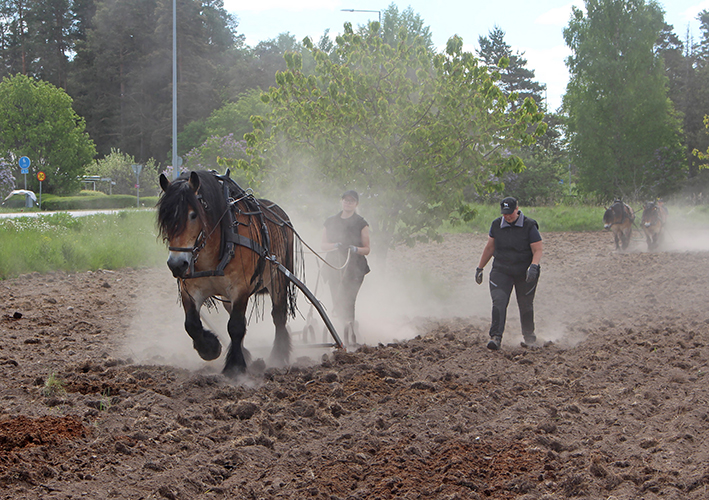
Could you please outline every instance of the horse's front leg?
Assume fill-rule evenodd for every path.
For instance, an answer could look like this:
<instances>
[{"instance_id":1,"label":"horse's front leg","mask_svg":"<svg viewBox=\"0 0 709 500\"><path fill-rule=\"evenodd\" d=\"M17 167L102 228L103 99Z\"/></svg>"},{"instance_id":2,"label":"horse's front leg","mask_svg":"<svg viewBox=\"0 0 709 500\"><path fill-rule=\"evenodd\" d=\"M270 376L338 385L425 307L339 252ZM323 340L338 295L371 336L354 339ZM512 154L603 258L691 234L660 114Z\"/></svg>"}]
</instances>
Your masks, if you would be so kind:
<instances>
[{"instance_id":1,"label":"horse's front leg","mask_svg":"<svg viewBox=\"0 0 709 500\"><path fill-rule=\"evenodd\" d=\"M187 294L183 292L182 297L183 307L185 311L185 328L187 332L193 340L193 346L197 351L202 359L209 361L213 360L219 357L221 353L221 343L214 333L204 328L201 321L199 311L201 303L199 305Z\"/></svg>"},{"instance_id":2,"label":"horse's front leg","mask_svg":"<svg viewBox=\"0 0 709 500\"><path fill-rule=\"evenodd\" d=\"M245 372L249 355L247 350L243 346L243 341L246 331L246 310L248 302L248 296L246 293L243 297L238 299L232 303L230 317L227 326L231 341L227 354L224 368L222 373L226 376L233 378Z\"/></svg>"}]
</instances>

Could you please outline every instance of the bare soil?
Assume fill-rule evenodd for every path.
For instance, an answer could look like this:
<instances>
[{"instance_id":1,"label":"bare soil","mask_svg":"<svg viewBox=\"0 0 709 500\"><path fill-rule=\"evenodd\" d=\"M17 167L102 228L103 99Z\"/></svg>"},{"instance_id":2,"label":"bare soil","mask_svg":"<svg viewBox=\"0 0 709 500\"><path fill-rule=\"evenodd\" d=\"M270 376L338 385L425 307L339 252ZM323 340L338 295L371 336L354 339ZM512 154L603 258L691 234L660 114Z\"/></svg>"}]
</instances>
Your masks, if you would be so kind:
<instances>
[{"instance_id":1,"label":"bare soil","mask_svg":"<svg viewBox=\"0 0 709 500\"><path fill-rule=\"evenodd\" d=\"M706 374L709 369L709 315L706 304L709 253L695 245L688 252L675 242L659 252L647 253L644 241L634 240L628 253L614 252L610 233L583 233L547 233L537 305L537 334L552 345L535 349L523 348L513 301L501 352L486 350L489 304L486 287L473 284L474 269L486 235L450 235L445 242L391 251L387 271L371 274L358 304L364 346L345 352L328 349L295 350L290 368L269 368L259 346L270 342L253 327L253 363L249 375L235 382L220 375L222 361L201 362L184 331L174 283L166 268L23 276L0 283L0 498L15 499L273 499L563 499L709 499L709 392Z\"/></svg>"}]
</instances>

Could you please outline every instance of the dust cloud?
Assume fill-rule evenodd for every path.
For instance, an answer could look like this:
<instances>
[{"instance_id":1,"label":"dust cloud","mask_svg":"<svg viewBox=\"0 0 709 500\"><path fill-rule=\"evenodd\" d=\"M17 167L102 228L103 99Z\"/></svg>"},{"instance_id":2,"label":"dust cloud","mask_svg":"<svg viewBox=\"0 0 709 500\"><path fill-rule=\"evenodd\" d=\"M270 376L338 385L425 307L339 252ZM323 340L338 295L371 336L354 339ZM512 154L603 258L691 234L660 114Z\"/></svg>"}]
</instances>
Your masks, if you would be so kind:
<instances>
[{"instance_id":1,"label":"dust cloud","mask_svg":"<svg viewBox=\"0 0 709 500\"><path fill-rule=\"evenodd\" d=\"M537 334L540 341L551 341L562 347L572 347L583 341L594 328L619 328L618 324L607 319L623 317L624 312L645 300L675 301L662 293L663 284L653 271L659 260L681 259L682 253L709 252L709 229L678 215L670 221L663 245L655 252L649 252L638 220L629 248L624 252L615 251L612 234L600 230L595 232L563 233L542 233L545 245L541 276L535 302ZM483 286L474 282L475 268L487 238L487 234L447 234L444 242L389 249L385 260L381 258L373 237L373 252L368 258L371 270L365 279L357 300L358 344L374 345L407 340L423 333L422 328L430 321L458 318L480 332L480 343L483 350L490 321L491 303L487 284L491 263L486 266ZM199 358L183 326L184 314L177 300L177 286L166 266L145 271L151 276L150 286L136 292L136 307L124 353L138 363L165 364L212 373L221 371L229 339L226 329L228 317L222 307L202 310L203 323L221 339L224 351L218 360L206 362ZM296 184L291 191L272 197L288 212L299 235L314 251L319 253L324 220L340 210L340 189L328 188L326 195L303 198L306 186ZM312 345L334 343L320 316L299 292L299 315L289 322L293 344L292 363L312 363L333 352L332 348ZM254 360L263 359L267 364L274 336L274 329L270 316L270 302L266 298L259 309L250 311L247 333L244 343ZM322 281L322 265L310 249L304 247L305 283L331 314L332 302L329 286ZM516 301L512 296L508 309L507 326L503 339L503 348L516 345L522 340ZM365 197L360 200L358 212L371 221ZM342 325L331 316L341 338L343 334ZM305 336L311 326L315 336Z\"/></svg>"}]
</instances>

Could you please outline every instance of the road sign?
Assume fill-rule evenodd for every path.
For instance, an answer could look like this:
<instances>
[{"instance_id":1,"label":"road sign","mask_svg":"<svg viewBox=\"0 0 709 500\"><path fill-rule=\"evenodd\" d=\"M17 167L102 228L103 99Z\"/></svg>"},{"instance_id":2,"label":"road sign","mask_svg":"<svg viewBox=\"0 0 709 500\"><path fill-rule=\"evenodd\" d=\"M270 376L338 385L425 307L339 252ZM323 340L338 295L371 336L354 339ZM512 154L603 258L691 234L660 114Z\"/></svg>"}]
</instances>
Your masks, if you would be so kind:
<instances>
[{"instance_id":1,"label":"road sign","mask_svg":"<svg viewBox=\"0 0 709 500\"><path fill-rule=\"evenodd\" d=\"M136 176L139 176L142 170L143 166L142 164L132 164L131 166L133 171Z\"/></svg>"},{"instance_id":2,"label":"road sign","mask_svg":"<svg viewBox=\"0 0 709 500\"><path fill-rule=\"evenodd\" d=\"M37 177L38 181L42 182L43 181L46 179L46 176L44 172L40 171L37 173Z\"/></svg>"},{"instance_id":3,"label":"road sign","mask_svg":"<svg viewBox=\"0 0 709 500\"><path fill-rule=\"evenodd\" d=\"M23 157L20 157L18 162L21 169L28 169L31 163L30 159L26 156L21 156Z\"/></svg>"}]
</instances>

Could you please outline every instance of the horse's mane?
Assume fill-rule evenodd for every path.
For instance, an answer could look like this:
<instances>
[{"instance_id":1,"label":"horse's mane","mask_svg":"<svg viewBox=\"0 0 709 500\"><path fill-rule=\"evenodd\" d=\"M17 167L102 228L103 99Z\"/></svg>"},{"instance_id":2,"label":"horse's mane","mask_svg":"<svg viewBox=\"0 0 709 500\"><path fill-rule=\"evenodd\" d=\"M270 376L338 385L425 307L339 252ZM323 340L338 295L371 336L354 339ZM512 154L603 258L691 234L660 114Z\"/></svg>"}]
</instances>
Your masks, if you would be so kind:
<instances>
[{"instance_id":1,"label":"horse's mane","mask_svg":"<svg viewBox=\"0 0 709 500\"><path fill-rule=\"evenodd\" d=\"M226 207L226 203L219 182L213 174L207 171L196 171L201 183L198 192L201 198L198 198L189 182L189 174L184 174L170 184L157 203L158 214L157 221L159 234L166 241L175 235L180 234L184 229L188 211L190 206L198 213L206 228L211 231L218 222Z\"/></svg>"}]
</instances>

